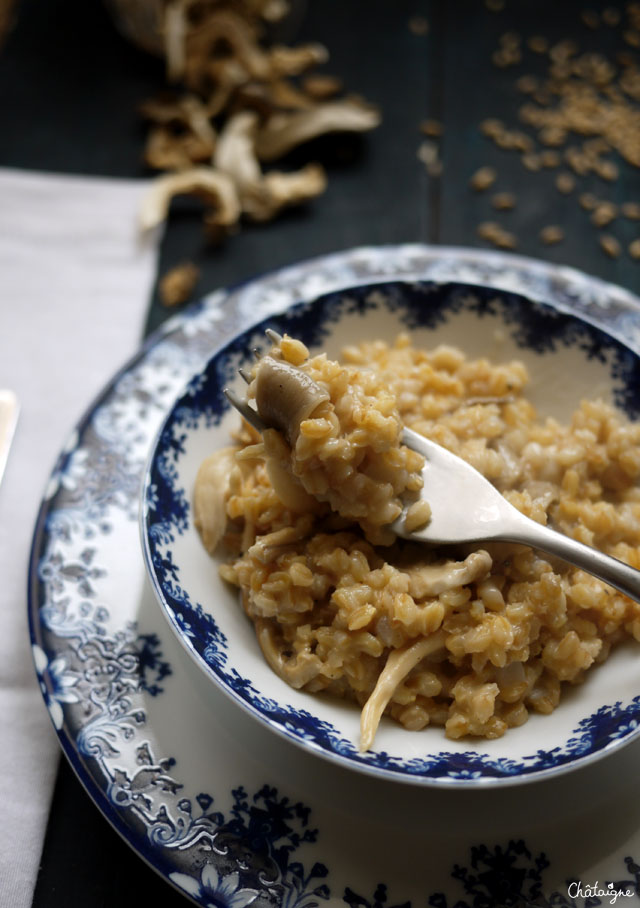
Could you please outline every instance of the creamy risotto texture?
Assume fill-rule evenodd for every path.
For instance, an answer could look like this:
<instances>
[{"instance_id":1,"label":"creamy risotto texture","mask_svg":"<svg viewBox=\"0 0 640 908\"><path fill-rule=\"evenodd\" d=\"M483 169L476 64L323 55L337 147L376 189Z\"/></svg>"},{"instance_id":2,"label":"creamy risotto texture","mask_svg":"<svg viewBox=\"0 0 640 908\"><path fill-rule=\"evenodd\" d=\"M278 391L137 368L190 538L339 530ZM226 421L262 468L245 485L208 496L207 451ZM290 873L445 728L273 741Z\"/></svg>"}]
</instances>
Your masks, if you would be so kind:
<instances>
[{"instance_id":1,"label":"creamy risotto texture","mask_svg":"<svg viewBox=\"0 0 640 908\"><path fill-rule=\"evenodd\" d=\"M310 354L302 343L286 336L255 365L248 391L267 427L262 434L244 423L229 448L212 453L199 470L194 495L195 521L207 549L225 554L222 577L238 588L265 657L272 669L293 687L353 699L361 706L361 750L370 748L383 713L412 731L442 725L448 738L497 737L526 721L531 711L548 715L558 706L563 685L580 683L588 669L606 659L613 645L630 636L640 641L640 606L591 575L521 545L497 543L440 550L398 539L389 526L422 487L422 457L400 443L402 426L409 426L464 458L488 478L521 512L640 569L640 425L630 424L605 402L583 400L567 425L539 417L526 397L527 371L520 361L492 364L485 359L468 360L460 350L447 346L419 351L403 333L393 343L374 341L344 348L339 362ZM429 521L429 506L421 502L408 509L408 523L416 527Z\"/></svg>"}]
</instances>

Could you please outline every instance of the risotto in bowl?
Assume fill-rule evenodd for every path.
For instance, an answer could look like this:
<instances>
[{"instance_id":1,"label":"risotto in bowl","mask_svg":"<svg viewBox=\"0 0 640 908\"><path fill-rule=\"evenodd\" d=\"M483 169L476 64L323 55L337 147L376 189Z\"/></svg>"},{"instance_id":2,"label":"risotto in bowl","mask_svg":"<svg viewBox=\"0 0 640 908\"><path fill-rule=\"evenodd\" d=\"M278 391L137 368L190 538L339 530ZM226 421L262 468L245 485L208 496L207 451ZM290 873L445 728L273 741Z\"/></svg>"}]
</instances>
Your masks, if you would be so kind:
<instances>
[{"instance_id":1,"label":"risotto in bowl","mask_svg":"<svg viewBox=\"0 0 640 908\"><path fill-rule=\"evenodd\" d=\"M505 291L453 283L393 282L350 288L297 306L246 331L216 353L174 404L155 441L145 479L141 520L145 560L158 600L181 642L207 677L260 721L306 749L358 770L415 783L455 786L514 784L568 771L637 738L640 718L640 605L582 570L522 545L499 543L429 546L397 537L392 526L402 512L415 528L430 520L422 457L401 443L405 425L471 462L520 512L640 569L640 362L632 349L574 315ZM225 387L247 399L262 421L257 428L243 421L224 395ZM451 508L472 512L473 501L451 500Z\"/></svg>"}]
</instances>

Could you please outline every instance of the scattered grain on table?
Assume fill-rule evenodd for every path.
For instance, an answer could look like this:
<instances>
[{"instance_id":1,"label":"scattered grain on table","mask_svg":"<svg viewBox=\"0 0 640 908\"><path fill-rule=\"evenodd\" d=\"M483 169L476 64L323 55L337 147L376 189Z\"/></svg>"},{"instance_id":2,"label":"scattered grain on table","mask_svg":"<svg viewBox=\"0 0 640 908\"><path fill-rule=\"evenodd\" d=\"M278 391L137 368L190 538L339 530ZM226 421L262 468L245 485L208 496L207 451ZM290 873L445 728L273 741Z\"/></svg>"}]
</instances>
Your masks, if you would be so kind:
<instances>
[{"instance_id":1,"label":"scattered grain on table","mask_svg":"<svg viewBox=\"0 0 640 908\"><path fill-rule=\"evenodd\" d=\"M575 189L576 183L575 178L570 172L563 171L556 176L555 183L557 189L564 194L569 194Z\"/></svg>"},{"instance_id":2,"label":"scattered grain on table","mask_svg":"<svg viewBox=\"0 0 640 908\"><path fill-rule=\"evenodd\" d=\"M192 262L184 262L168 270L160 280L158 290L161 302L168 307L176 306L187 302L191 297L199 277L199 270Z\"/></svg>"},{"instance_id":3,"label":"scattered grain on table","mask_svg":"<svg viewBox=\"0 0 640 908\"><path fill-rule=\"evenodd\" d=\"M640 48L640 1L620 6L596 6L582 10L580 19L587 28L616 30L617 39L629 47L607 53L583 49L572 38L551 43L545 35L522 36L513 31L506 31L499 36L491 59L496 66L507 68L524 61L528 52L539 55L534 74L519 67L512 78L513 86L520 94L512 122L488 116L481 121L480 130L498 149L519 152L520 165L533 174L548 169L562 168L553 178L558 191L568 195L575 190L581 208L590 215L594 228L604 228L621 215L631 220L640 220L640 203L628 200L617 205L606 199L598 199L591 190L594 179L615 184L620 178L620 162L640 169L640 60L633 49ZM618 237L608 233L597 236L604 253L612 257L620 256L622 247ZM503 239L493 222L484 222L478 229L479 236L494 243ZM471 180L472 188L480 192L492 185L483 176L494 168L487 164ZM543 243L559 242L559 227L551 225L539 233ZM499 194L492 195L492 206L500 211ZM531 178L532 182L545 179L542 175Z\"/></svg>"},{"instance_id":4,"label":"scattered grain on table","mask_svg":"<svg viewBox=\"0 0 640 908\"><path fill-rule=\"evenodd\" d=\"M558 151L551 149L544 149L540 154L540 162L543 167L548 168L554 168L559 166L561 162L561 157Z\"/></svg>"},{"instance_id":5,"label":"scattered grain on table","mask_svg":"<svg viewBox=\"0 0 640 908\"><path fill-rule=\"evenodd\" d=\"M541 154L527 153L522 155L521 162L526 169L532 172L538 172L543 166Z\"/></svg>"},{"instance_id":6,"label":"scattered grain on table","mask_svg":"<svg viewBox=\"0 0 640 908\"><path fill-rule=\"evenodd\" d=\"M412 33L418 36L424 36L428 34L429 30L429 22L424 16L414 16L409 19L409 28Z\"/></svg>"},{"instance_id":7,"label":"scattered grain on table","mask_svg":"<svg viewBox=\"0 0 640 908\"><path fill-rule=\"evenodd\" d=\"M618 258L621 253L621 245L617 238L610 234L601 234L599 237L600 246L607 255L612 258Z\"/></svg>"},{"instance_id":8,"label":"scattered grain on table","mask_svg":"<svg viewBox=\"0 0 640 908\"><path fill-rule=\"evenodd\" d=\"M492 58L493 63L499 67L504 68L518 64L522 60L521 41L520 36L514 32L507 32L500 36L498 49L493 53Z\"/></svg>"},{"instance_id":9,"label":"scattered grain on table","mask_svg":"<svg viewBox=\"0 0 640 908\"><path fill-rule=\"evenodd\" d=\"M565 237L564 229L557 225L547 225L540 232L540 240L546 245L552 245L557 244L563 241Z\"/></svg>"},{"instance_id":10,"label":"scattered grain on table","mask_svg":"<svg viewBox=\"0 0 640 908\"><path fill-rule=\"evenodd\" d=\"M539 88L539 82L533 75L524 75L519 77L515 84L517 89L524 94L532 94Z\"/></svg>"},{"instance_id":11,"label":"scattered grain on table","mask_svg":"<svg viewBox=\"0 0 640 908\"><path fill-rule=\"evenodd\" d=\"M497 210L510 210L514 208L516 204L516 196L511 192L503 191L493 195L491 198L491 205Z\"/></svg>"},{"instance_id":12,"label":"scattered grain on table","mask_svg":"<svg viewBox=\"0 0 640 908\"><path fill-rule=\"evenodd\" d=\"M475 191L484 191L492 186L495 182L497 178L497 173L495 169L489 166L483 166L476 171L471 178L470 184Z\"/></svg>"},{"instance_id":13,"label":"scattered grain on table","mask_svg":"<svg viewBox=\"0 0 640 908\"><path fill-rule=\"evenodd\" d=\"M607 201L601 201L596 204L591 213L591 220L593 224L599 227L605 226L612 222L618 215L618 209L616 205Z\"/></svg>"},{"instance_id":14,"label":"scattered grain on table","mask_svg":"<svg viewBox=\"0 0 640 908\"><path fill-rule=\"evenodd\" d=\"M422 134L431 137L440 137L443 133L443 127L441 121L431 118L423 120L420 124L420 130Z\"/></svg>"},{"instance_id":15,"label":"scattered grain on table","mask_svg":"<svg viewBox=\"0 0 640 908\"><path fill-rule=\"evenodd\" d=\"M494 118L487 118L481 122L480 127L481 131L488 137L493 138L501 133L504 129L504 125L501 120Z\"/></svg>"},{"instance_id":16,"label":"scattered grain on table","mask_svg":"<svg viewBox=\"0 0 640 908\"><path fill-rule=\"evenodd\" d=\"M495 143L501 148L508 150L516 150L524 153L528 153L533 149L534 145L532 138L522 131L518 130L505 130L495 137Z\"/></svg>"},{"instance_id":17,"label":"scattered grain on table","mask_svg":"<svg viewBox=\"0 0 640 908\"><path fill-rule=\"evenodd\" d=\"M584 176L588 174L591 168L589 160L583 151L576 146L569 146L564 152L564 157L565 161L577 175Z\"/></svg>"},{"instance_id":18,"label":"scattered grain on table","mask_svg":"<svg viewBox=\"0 0 640 908\"><path fill-rule=\"evenodd\" d=\"M592 211L598 204L598 200L593 193L585 192L580 194L579 199L580 206L587 211Z\"/></svg>"},{"instance_id":19,"label":"scattered grain on table","mask_svg":"<svg viewBox=\"0 0 640 908\"><path fill-rule=\"evenodd\" d=\"M640 204L635 202L624 202L621 207L621 212L624 217L631 220L640 220Z\"/></svg>"},{"instance_id":20,"label":"scattered grain on table","mask_svg":"<svg viewBox=\"0 0 640 908\"><path fill-rule=\"evenodd\" d=\"M439 147L435 142L428 140L424 140L418 148L417 156L420 161L424 164L426 169L430 176L436 177L441 175L443 168L442 162L439 157Z\"/></svg>"},{"instance_id":21,"label":"scattered grain on table","mask_svg":"<svg viewBox=\"0 0 640 908\"><path fill-rule=\"evenodd\" d=\"M537 54L543 54L547 53L549 46L549 42L546 37L539 35L534 35L529 38L527 42L528 49Z\"/></svg>"},{"instance_id":22,"label":"scattered grain on table","mask_svg":"<svg viewBox=\"0 0 640 908\"><path fill-rule=\"evenodd\" d=\"M554 103L544 105L528 101L520 107L520 120L537 131L539 140L544 144L564 144L570 132L590 138L599 137L631 164L640 165L640 123L636 106L615 81L615 68L599 54L585 54L568 58L562 63L551 63L548 74L548 83L554 97ZM583 165L586 172L599 166L599 156L588 149L581 149L576 146L572 153L575 163L574 168L580 170ZM615 178L612 162L603 167L605 178Z\"/></svg>"},{"instance_id":23,"label":"scattered grain on table","mask_svg":"<svg viewBox=\"0 0 640 908\"><path fill-rule=\"evenodd\" d=\"M568 133L566 128L556 125L546 125L541 128L538 134L539 141L544 145L557 147L561 146L566 142Z\"/></svg>"},{"instance_id":24,"label":"scattered grain on table","mask_svg":"<svg viewBox=\"0 0 640 908\"><path fill-rule=\"evenodd\" d=\"M477 233L480 238L489 242L501 249L514 249L517 245L517 241L514 234L506 230L497 222L487 221L479 224L477 228Z\"/></svg>"},{"instance_id":25,"label":"scattered grain on table","mask_svg":"<svg viewBox=\"0 0 640 908\"><path fill-rule=\"evenodd\" d=\"M597 161L594 165L594 171L602 178L608 181L615 181L619 175L619 168L612 160L607 159Z\"/></svg>"}]
</instances>

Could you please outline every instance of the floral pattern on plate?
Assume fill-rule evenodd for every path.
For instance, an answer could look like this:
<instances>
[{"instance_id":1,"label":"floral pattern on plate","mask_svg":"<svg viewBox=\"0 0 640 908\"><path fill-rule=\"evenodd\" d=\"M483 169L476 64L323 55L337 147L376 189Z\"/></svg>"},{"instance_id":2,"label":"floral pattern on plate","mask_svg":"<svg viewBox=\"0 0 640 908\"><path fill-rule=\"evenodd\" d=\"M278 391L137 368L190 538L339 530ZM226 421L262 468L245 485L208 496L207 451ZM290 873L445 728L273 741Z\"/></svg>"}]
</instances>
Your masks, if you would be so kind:
<instances>
[{"instance_id":1,"label":"floral pattern on plate","mask_svg":"<svg viewBox=\"0 0 640 908\"><path fill-rule=\"evenodd\" d=\"M580 310L638 345L637 300L620 290L580 275L505 255L411 246L384 249L359 249L292 267L228 293L219 293L168 323L114 379L75 429L55 466L35 529L29 579L29 618L38 678L62 747L96 804L140 856L197 905L293 905L436 906L436 908L539 904L582 907L607 903L606 886L621 878L637 896L640 824L635 821L624 836L618 822L615 835L598 853L589 852L587 837L566 845L539 846L539 832L522 821L523 835L515 838L487 815L474 827L473 812L465 814L468 824L445 841L447 812L457 830L460 819L451 803L444 812L431 800L420 800L415 818L410 815L415 799L392 785L393 809L385 809L385 786L354 792L341 774L326 777L314 758L279 765L269 750L270 741L257 741L254 753L235 718L224 721L224 703L217 704L215 715L196 696L181 654L145 589L137 529L137 496L152 436L178 392L215 349L245 325L248 318L264 317L302 298L390 275L401 279L458 279L506 287ZM424 812L438 812L442 825L435 836L424 826ZM599 878L604 895L592 895L587 890ZM567 890L582 872L579 889ZM599 837L606 840L606 824L599 828ZM357 797L362 817L349 799ZM509 809L494 800L492 810ZM321 791L339 789L331 799Z\"/></svg>"}]
</instances>

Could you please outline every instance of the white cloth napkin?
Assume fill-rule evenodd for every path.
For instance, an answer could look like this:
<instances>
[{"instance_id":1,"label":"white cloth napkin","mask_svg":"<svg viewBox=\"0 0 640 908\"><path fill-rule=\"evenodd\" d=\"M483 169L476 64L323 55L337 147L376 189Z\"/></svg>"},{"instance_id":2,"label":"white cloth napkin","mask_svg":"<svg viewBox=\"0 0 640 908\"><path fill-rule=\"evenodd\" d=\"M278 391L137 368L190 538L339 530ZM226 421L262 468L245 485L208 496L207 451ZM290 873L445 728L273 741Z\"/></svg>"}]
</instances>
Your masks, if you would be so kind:
<instances>
[{"instance_id":1,"label":"white cloth napkin","mask_svg":"<svg viewBox=\"0 0 640 908\"><path fill-rule=\"evenodd\" d=\"M26 598L27 565L32 531L42 493L55 460L72 427L98 391L138 345L156 268L158 235L141 242L136 226L140 198L147 182L39 174L0 169L0 385L16 392L22 409L0 492L0 707L2 767L0 774L0 904L23 908L31 904L58 758L58 745L35 678L28 640Z\"/></svg>"}]
</instances>

